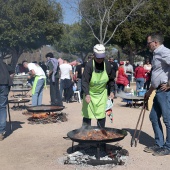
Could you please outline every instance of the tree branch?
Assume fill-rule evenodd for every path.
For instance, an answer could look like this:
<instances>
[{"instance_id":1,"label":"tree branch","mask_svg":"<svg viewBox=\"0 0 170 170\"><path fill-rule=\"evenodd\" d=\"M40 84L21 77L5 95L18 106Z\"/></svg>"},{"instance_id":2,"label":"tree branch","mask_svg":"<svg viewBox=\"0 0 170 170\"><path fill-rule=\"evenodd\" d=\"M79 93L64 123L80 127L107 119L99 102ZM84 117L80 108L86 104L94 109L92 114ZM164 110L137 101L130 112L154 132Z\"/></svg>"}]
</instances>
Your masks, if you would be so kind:
<instances>
[{"instance_id":1,"label":"tree branch","mask_svg":"<svg viewBox=\"0 0 170 170\"><path fill-rule=\"evenodd\" d=\"M112 3L110 7L108 8L107 15L106 25L104 33L102 42L104 42L104 41L106 37L107 32L110 21L110 12L113 6L116 1L117 0L113 0L115 1L112 1Z\"/></svg>"},{"instance_id":2,"label":"tree branch","mask_svg":"<svg viewBox=\"0 0 170 170\"><path fill-rule=\"evenodd\" d=\"M139 8L142 4L144 1L145 0L140 0L137 5L136 4L133 8L123 20L118 24L116 26L110 37L104 44L105 45L109 42L115 33L119 26L125 22L128 18L130 16L131 16L132 13L139 9Z\"/></svg>"}]
</instances>

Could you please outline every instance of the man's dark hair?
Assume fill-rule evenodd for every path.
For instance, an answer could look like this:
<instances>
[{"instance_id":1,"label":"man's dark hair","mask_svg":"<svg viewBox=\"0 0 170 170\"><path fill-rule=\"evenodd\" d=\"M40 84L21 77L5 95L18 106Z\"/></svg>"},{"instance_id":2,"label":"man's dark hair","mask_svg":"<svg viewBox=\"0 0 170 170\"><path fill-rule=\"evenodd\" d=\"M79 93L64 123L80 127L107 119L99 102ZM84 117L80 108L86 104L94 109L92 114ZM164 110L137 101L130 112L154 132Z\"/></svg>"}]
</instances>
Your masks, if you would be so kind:
<instances>
[{"instance_id":1,"label":"man's dark hair","mask_svg":"<svg viewBox=\"0 0 170 170\"><path fill-rule=\"evenodd\" d=\"M113 56L109 57L109 59L113 59L114 60Z\"/></svg>"},{"instance_id":2,"label":"man's dark hair","mask_svg":"<svg viewBox=\"0 0 170 170\"><path fill-rule=\"evenodd\" d=\"M25 59L23 62L22 60L22 65L26 62L27 62Z\"/></svg>"},{"instance_id":3,"label":"man's dark hair","mask_svg":"<svg viewBox=\"0 0 170 170\"><path fill-rule=\"evenodd\" d=\"M146 58L145 61L145 63L149 62L150 64L150 62L149 58Z\"/></svg>"},{"instance_id":4,"label":"man's dark hair","mask_svg":"<svg viewBox=\"0 0 170 170\"><path fill-rule=\"evenodd\" d=\"M65 57L62 59L66 61L69 62L69 59L66 57Z\"/></svg>"},{"instance_id":5,"label":"man's dark hair","mask_svg":"<svg viewBox=\"0 0 170 170\"><path fill-rule=\"evenodd\" d=\"M146 37L149 37L150 36L152 41L157 41L161 44L163 44L164 40L163 34L160 32L154 32L150 34Z\"/></svg>"},{"instance_id":6,"label":"man's dark hair","mask_svg":"<svg viewBox=\"0 0 170 170\"><path fill-rule=\"evenodd\" d=\"M91 55L87 55L89 56L87 57L89 60L93 58L94 54L89 54Z\"/></svg>"},{"instance_id":7,"label":"man's dark hair","mask_svg":"<svg viewBox=\"0 0 170 170\"><path fill-rule=\"evenodd\" d=\"M48 58L46 57L54 58L54 57L53 53L49 52L50 53L47 53L45 57Z\"/></svg>"}]
</instances>

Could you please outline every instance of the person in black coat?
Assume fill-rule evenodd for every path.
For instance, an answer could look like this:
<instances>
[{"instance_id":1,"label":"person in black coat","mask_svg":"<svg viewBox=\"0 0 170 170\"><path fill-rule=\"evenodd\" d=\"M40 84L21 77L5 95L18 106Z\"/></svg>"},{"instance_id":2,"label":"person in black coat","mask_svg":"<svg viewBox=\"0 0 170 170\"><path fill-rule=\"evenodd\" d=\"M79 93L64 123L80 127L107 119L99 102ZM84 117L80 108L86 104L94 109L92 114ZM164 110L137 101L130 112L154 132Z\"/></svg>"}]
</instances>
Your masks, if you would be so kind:
<instances>
[{"instance_id":1,"label":"person in black coat","mask_svg":"<svg viewBox=\"0 0 170 170\"><path fill-rule=\"evenodd\" d=\"M12 78L10 78L14 75L15 71L16 70L12 70L11 66L4 63L2 58L0 58L0 141L4 139L5 134L6 130L6 124L7 112L6 107L8 103L8 95L10 90L10 86L14 83L12 83Z\"/></svg>"},{"instance_id":2,"label":"person in black coat","mask_svg":"<svg viewBox=\"0 0 170 170\"><path fill-rule=\"evenodd\" d=\"M113 77L115 77L115 82L116 82L117 77L118 73L118 66L117 62L115 62L113 57L110 57L109 60L108 60L111 66ZM118 88L116 83L115 83L114 90L113 89L114 97L114 98L118 98L116 96L116 94ZM108 96L110 94L110 90L108 87Z\"/></svg>"}]
</instances>

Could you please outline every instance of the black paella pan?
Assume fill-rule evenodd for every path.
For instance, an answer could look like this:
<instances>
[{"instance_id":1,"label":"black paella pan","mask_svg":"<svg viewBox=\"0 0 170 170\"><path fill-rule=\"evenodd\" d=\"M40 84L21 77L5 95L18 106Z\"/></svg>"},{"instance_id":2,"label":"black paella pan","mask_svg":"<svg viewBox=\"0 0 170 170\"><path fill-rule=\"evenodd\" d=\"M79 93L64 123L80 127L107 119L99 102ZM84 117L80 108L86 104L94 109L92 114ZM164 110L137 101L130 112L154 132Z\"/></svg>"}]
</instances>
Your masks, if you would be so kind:
<instances>
[{"instance_id":1,"label":"black paella pan","mask_svg":"<svg viewBox=\"0 0 170 170\"><path fill-rule=\"evenodd\" d=\"M27 107L27 110L30 112L38 113L39 112L51 112L60 111L64 109L64 106L58 106L46 105L42 105L40 106L33 106Z\"/></svg>"},{"instance_id":2,"label":"black paella pan","mask_svg":"<svg viewBox=\"0 0 170 170\"><path fill-rule=\"evenodd\" d=\"M92 140L87 140L81 139L76 137L76 134L81 133L82 133L83 136L84 132L84 131L89 132L93 130L102 130L99 127L95 126L88 126L88 127L84 129L85 128L76 129L71 131L67 133L68 139L69 137L72 141L82 143L109 143L119 141L123 139L124 139L124 138L127 134L128 133L124 130L112 128L107 128L107 127L103 129L107 132L112 132L116 134L121 135L119 137L110 139L111 138L106 139Z\"/></svg>"}]
</instances>

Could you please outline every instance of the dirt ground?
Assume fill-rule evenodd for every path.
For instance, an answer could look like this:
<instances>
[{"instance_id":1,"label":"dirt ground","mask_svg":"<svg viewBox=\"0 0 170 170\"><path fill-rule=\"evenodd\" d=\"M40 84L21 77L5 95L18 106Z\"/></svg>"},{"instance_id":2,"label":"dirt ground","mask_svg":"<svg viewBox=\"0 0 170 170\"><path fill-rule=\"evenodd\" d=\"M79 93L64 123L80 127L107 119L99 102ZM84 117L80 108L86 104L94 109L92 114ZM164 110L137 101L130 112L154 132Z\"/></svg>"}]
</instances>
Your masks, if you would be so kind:
<instances>
[{"instance_id":1,"label":"dirt ground","mask_svg":"<svg viewBox=\"0 0 170 170\"><path fill-rule=\"evenodd\" d=\"M59 160L70 148L72 144L71 140L67 140L62 137L66 137L68 132L74 129L80 128L82 123L81 108L81 104L77 102L72 103L63 103L67 107L62 111L68 114L68 121L59 123L47 124L43 125L43 124L34 125L28 124L27 116L22 114L23 111L15 111L11 110L11 115L13 130L11 134L9 128L9 123L7 123L7 137L2 141L0 141L0 170L48 170L83 170L98 169L95 167L84 167L73 165L63 165ZM113 114L114 112L114 121L112 125L107 117L106 127L109 127L121 129L125 129L128 131L128 135L122 140L118 142L110 143L113 145L118 144L125 149L129 151L129 158L127 164L122 166L116 166L115 169L128 170L170 170L170 156L156 157L150 154L143 152L143 148L154 143L153 135L153 131L149 119L149 111L146 111L145 119L143 125L139 143L138 143L137 147L131 147L130 144L131 138L134 132L136 124L141 108L133 108L125 107L125 103L121 102L120 97L114 100ZM49 89L44 90L43 100L43 104L49 104ZM96 125L96 121L92 121L92 125ZM10 108L14 105L10 104Z\"/></svg>"}]
</instances>

